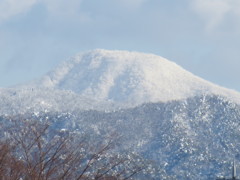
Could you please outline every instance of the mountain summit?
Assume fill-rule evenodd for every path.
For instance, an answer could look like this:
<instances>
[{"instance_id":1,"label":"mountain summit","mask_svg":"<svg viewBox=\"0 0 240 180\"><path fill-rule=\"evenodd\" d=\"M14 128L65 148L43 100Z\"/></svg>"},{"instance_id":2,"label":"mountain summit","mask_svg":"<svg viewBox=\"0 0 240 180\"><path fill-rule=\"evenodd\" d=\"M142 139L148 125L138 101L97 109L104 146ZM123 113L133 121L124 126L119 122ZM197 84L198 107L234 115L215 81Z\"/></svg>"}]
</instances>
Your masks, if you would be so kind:
<instances>
[{"instance_id":1,"label":"mountain summit","mask_svg":"<svg viewBox=\"0 0 240 180\"><path fill-rule=\"evenodd\" d=\"M119 109L134 107L138 106L142 104L158 102L180 101L196 97L210 95L220 96L235 103L240 104L240 94L235 91L220 87L200 78L185 70L176 64L166 59L156 55L135 52L121 51L113 51L97 49L95 50L79 54L62 63L56 68L41 78L28 83L11 88L0 89L0 107L1 105L0 114L15 114L27 112L37 112L48 111L67 112L77 110L87 110L91 109L103 111L113 111Z\"/></svg>"},{"instance_id":2,"label":"mountain summit","mask_svg":"<svg viewBox=\"0 0 240 180\"><path fill-rule=\"evenodd\" d=\"M185 70L176 64L162 57L151 54L147 54L135 52L121 51L113 51L99 49L80 54L65 62L39 80L34 82L34 86L62 90L68 90L84 96L99 100L136 105L142 104L142 103L177 100L183 99L204 94L213 94L222 95L238 101L240 103L240 96L238 93L222 88L200 78Z\"/></svg>"}]
</instances>

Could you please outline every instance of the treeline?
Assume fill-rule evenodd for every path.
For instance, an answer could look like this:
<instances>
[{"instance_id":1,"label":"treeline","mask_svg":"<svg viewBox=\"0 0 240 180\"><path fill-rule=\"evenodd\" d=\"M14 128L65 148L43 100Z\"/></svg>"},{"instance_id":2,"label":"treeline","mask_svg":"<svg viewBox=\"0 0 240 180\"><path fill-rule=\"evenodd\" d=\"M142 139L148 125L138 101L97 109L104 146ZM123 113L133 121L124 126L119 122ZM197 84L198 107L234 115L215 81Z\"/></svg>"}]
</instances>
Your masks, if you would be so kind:
<instances>
[{"instance_id":1,"label":"treeline","mask_svg":"<svg viewBox=\"0 0 240 180\"><path fill-rule=\"evenodd\" d=\"M10 124L4 125L4 129L1 129L0 146L0 179L3 180L84 180L90 180L94 179L103 180L119 180L134 179L140 174L147 176L153 172L153 167L145 160L134 153L118 152L115 147L118 142L118 137L114 134L109 135L102 139L101 142L95 142L89 139L88 135L78 132L70 132L66 129L56 130L50 123L37 120L32 120L20 118L20 119L15 118L15 120L9 119Z\"/></svg>"}]
</instances>

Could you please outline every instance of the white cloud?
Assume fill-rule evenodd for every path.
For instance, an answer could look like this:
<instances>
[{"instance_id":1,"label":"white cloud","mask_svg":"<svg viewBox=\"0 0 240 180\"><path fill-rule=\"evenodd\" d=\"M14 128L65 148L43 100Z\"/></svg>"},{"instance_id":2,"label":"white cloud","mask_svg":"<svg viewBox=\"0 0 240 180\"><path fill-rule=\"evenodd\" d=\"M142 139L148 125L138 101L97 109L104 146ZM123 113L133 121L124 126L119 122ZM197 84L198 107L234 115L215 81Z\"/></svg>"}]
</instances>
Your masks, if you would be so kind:
<instances>
[{"instance_id":1,"label":"white cloud","mask_svg":"<svg viewBox=\"0 0 240 180\"><path fill-rule=\"evenodd\" d=\"M29 10L32 6L38 2L38 0L5 0L1 0L0 3L0 24L1 22L21 13L23 13Z\"/></svg>"},{"instance_id":2,"label":"white cloud","mask_svg":"<svg viewBox=\"0 0 240 180\"><path fill-rule=\"evenodd\" d=\"M220 24L227 20L226 16L230 15L232 15L228 17L235 18L239 21L240 19L240 1L238 0L190 0L193 10L200 16L205 20L206 25L206 29L207 31L211 31L215 29Z\"/></svg>"},{"instance_id":3,"label":"white cloud","mask_svg":"<svg viewBox=\"0 0 240 180\"><path fill-rule=\"evenodd\" d=\"M9 19L17 15L28 12L32 7L38 3L40 3L44 6L45 6L49 15L54 18L61 19L68 19L80 21L86 21L90 20L90 18L87 14L82 11L81 10L81 3L84 1L89 1L87 0L0 0L0 23ZM139 8L140 7L148 0L111 0L114 2L130 10Z\"/></svg>"},{"instance_id":4,"label":"white cloud","mask_svg":"<svg viewBox=\"0 0 240 180\"><path fill-rule=\"evenodd\" d=\"M212 30L220 24L224 19L228 12L232 11L232 2L236 1L234 0L193 0L192 2L192 6L195 12L201 16L206 22L206 26L207 30ZM236 0L238 1L240 0Z\"/></svg>"},{"instance_id":5,"label":"white cloud","mask_svg":"<svg viewBox=\"0 0 240 180\"><path fill-rule=\"evenodd\" d=\"M12 17L26 12L29 11L32 7L38 3L42 3L46 8L48 11L49 15L50 15L56 18L74 18L82 20L86 20L87 16L81 12L80 11L80 6L83 0L0 0L0 23L4 21L8 20Z\"/></svg>"}]
</instances>

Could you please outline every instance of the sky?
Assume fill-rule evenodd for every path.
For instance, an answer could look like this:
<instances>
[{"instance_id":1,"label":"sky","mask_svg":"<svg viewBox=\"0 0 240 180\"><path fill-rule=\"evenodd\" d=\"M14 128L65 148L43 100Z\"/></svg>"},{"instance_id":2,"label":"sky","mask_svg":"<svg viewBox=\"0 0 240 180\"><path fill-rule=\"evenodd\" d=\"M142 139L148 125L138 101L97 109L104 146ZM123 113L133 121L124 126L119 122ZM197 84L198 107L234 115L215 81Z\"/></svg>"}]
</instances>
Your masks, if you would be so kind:
<instances>
[{"instance_id":1,"label":"sky","mask_svg":"<svg viewBox=\"0 0 240 180\"><path fill-rule=\"evenodd\" d=\"M80 52L88 51L94 49L125 50L152 53L166 58L176 63L185 69L202 78L222 86L240 91L240 85L239 81L240 73L240 0L234 0L116 0L0 0L0 87L9 87L26 82L40 77L51 70L63 61Z\"/></svg>"}]
</instances>

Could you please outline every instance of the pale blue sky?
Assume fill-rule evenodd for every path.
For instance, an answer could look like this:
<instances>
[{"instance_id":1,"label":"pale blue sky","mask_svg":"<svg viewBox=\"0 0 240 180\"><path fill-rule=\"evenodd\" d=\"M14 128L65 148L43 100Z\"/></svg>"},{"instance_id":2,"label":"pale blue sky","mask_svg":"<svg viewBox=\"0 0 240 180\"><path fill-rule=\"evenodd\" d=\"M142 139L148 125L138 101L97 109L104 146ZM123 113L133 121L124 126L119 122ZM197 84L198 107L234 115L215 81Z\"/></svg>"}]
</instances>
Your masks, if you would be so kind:
<instances>
[{"instance_id":1,"label":"pale blue sky","mask_svg":"<svg viewBox=\"0 0 240 180\"><path fill-rule=\"evenodd\" d=\"M80 52L98 48L137 51L157 54L175 62L187 70L203 78L219 85L240 91L240 85L239 81L240 73L240 0L0 0L0 87L6 87L25 82L40 77L52 69L62 61Z\"/></svg>"}]
</instances>

